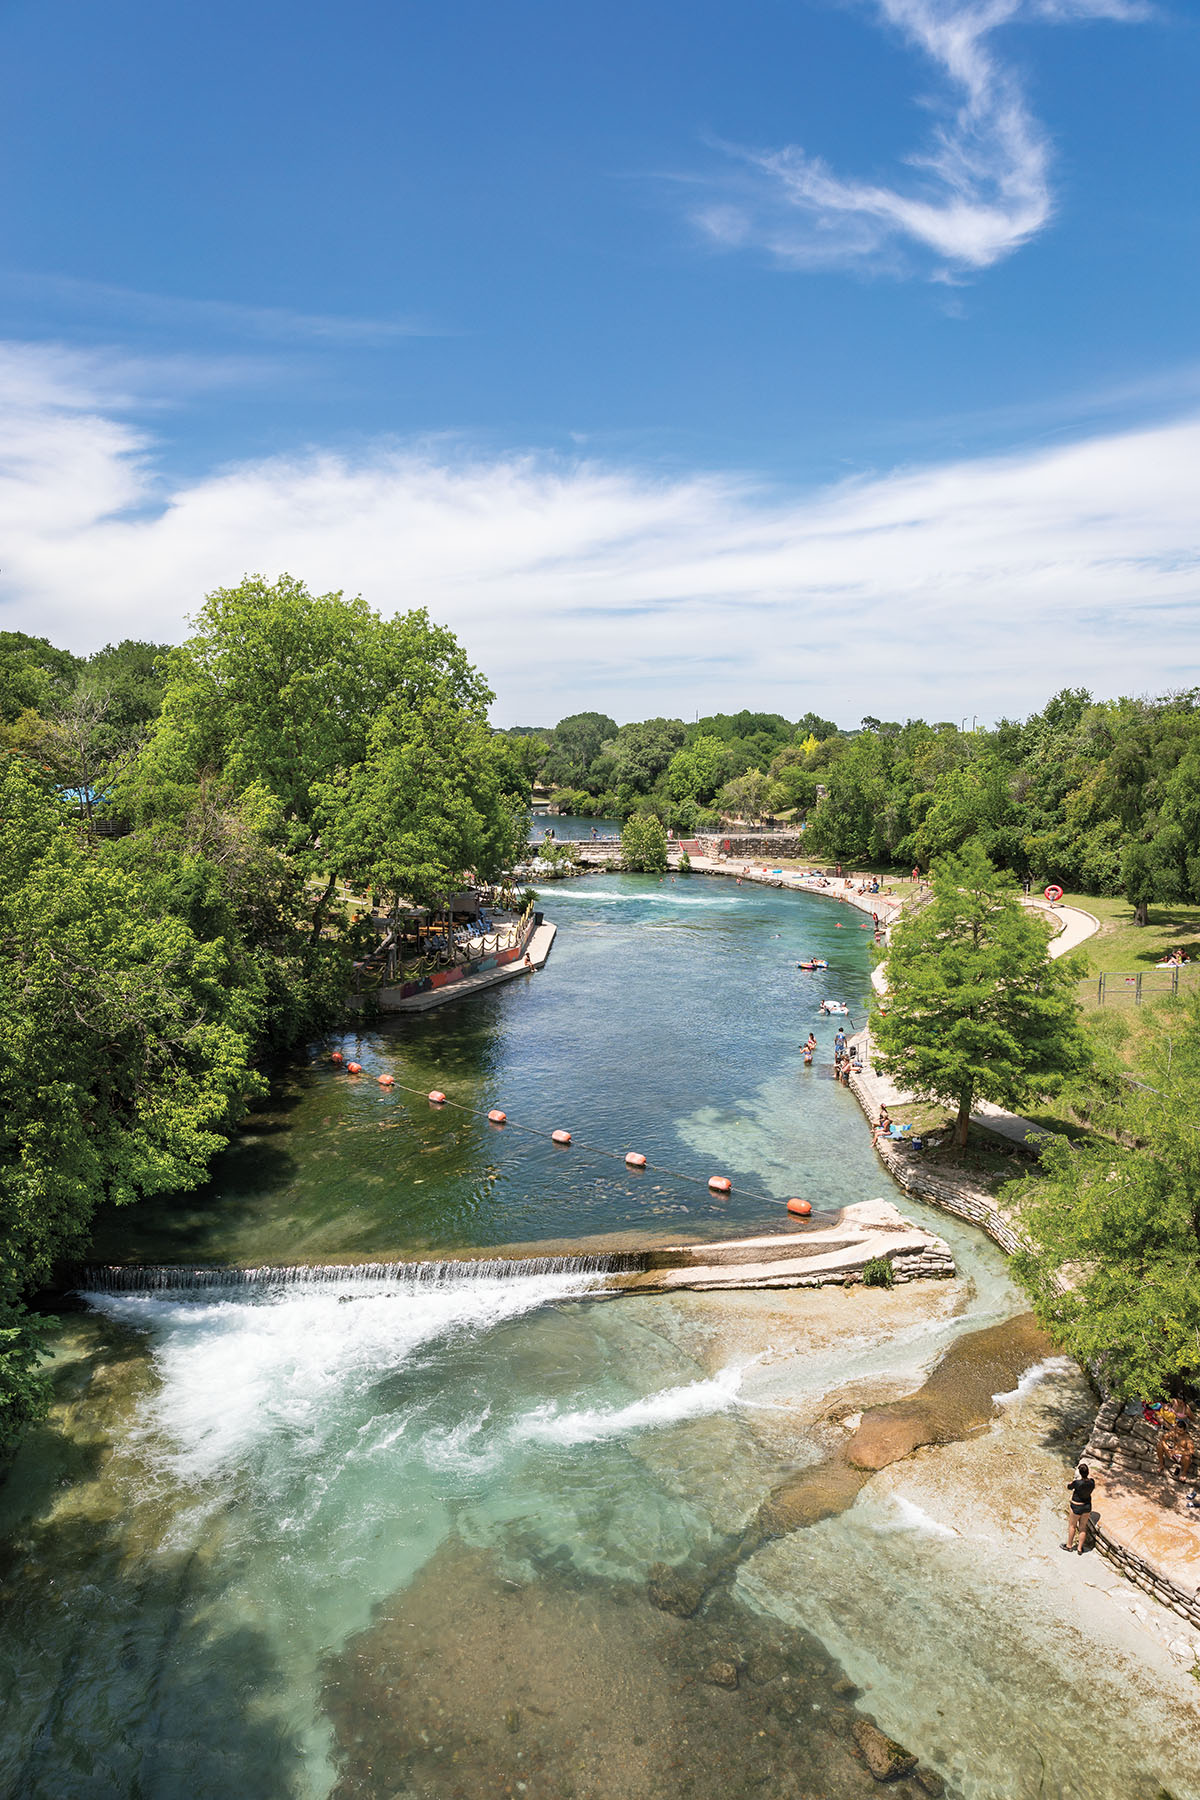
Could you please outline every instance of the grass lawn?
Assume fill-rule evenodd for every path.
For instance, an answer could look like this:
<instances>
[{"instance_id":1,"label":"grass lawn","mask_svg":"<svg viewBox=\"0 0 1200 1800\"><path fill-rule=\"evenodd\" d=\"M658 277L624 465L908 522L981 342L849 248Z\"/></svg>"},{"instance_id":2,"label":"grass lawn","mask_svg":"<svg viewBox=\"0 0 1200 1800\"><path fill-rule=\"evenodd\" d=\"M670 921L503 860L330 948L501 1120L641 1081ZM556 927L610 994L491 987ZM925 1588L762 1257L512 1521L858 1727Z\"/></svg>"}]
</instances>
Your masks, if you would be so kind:
<instances>
[{"instance_id":1,"label":"grass lawn","mask_svg":"<svg viewBox=\"0 0 1200 1800\"><path fill-rule=\"evenodd\" d=\"M1091 913L1100 920L1100 930L1080 948L1093 972L1134 972L1150 970L1170 952L1179 947L1200 964L1200 906L1176 905L1150 906L1148 925L1140 928L1133 923L1133 909L1126 900L1085 895L1065 895L1063 903Z\"/></svg>"}]
</instances>

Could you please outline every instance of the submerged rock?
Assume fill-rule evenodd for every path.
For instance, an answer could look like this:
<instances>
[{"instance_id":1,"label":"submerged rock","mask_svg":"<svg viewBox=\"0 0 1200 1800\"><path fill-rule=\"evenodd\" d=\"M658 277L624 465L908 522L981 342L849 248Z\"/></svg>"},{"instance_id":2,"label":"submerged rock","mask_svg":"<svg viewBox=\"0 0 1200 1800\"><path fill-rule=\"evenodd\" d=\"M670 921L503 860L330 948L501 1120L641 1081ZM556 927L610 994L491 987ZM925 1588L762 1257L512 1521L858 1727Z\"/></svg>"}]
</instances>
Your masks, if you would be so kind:
<instances>
[{"instance_id":1,"label":"submerged rock","mask_svg":"<svg viewBox=\"0 0 1200 1800\"><path fill-rule=\"evenodd\" d=\"M702 1679L708 1684L728 1689L736 1689L739 1682L739 1673L736 1663L729 1661L714 1661L705 1670Z\"/></svg>"},{"instance_id":2,"label":"submerged rock","mask_svg":"<svg viewBox=\"0 0 1200 1800\"><path fill-rule=\"evenodd\" d=\"M853 1726L853 1734L870 1772L876 1781L883 1782L898 1780L912 1773L917 1767L917 1757L895 1741L891 1739L869 1720L861 1719Z\"/></svg>"},{"instance_id":3,"label":"submerged rock","mask_svg":"<svg viewBox=\"0 0 1200 1800\"><path fill-rule=\"evenodd\" d=\"M702 1578L690 1577L664 1563L656 1563L649 1570L647 1586L648 1597L653 1605L660 1610L681 1618L689 1618L697 1611L706 1593L708 1584Z\"/></svg>"},{"instance_id":4,"label":"submerged rock","mask_svg":"<svg viewBox=\"0 0 1200 1800\"><path fill-rule=\"evenodd\" d=\"M919 1766L915 1772L914 1778L921 1789L938 1800L945 1794L945 1782L934 1770Z\"/></svg>"}]
</instances>

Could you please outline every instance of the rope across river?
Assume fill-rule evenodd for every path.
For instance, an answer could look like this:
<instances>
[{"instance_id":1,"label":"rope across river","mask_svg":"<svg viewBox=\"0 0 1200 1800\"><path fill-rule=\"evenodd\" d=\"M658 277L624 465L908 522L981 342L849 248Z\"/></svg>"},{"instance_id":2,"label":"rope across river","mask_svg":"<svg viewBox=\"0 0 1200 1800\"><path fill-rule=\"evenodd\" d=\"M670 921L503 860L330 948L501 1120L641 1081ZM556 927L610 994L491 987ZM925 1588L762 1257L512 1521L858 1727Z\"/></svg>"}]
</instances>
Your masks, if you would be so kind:
<instances>
[{"instance_id":1,"label":"rope across river","mask_svg":"<svg viewBox=\"0 0 1200 1800\"><path fill-rule=\"evenodd\" d=\"M392 1076L381 1083L386 1091L394 1089L424 1100L438 1110L449 1107L492 1124L497 1129L517 1131L541 1141L555 1141L555 1133L543 1126L534 1126L510 1119L506 1113L500 1119L492 1120L488 1109L457 1100L446 1094L435 1100L429 1092L402 1082ZM626 1162L627 1153L581 1142L567 1135L566 1144L589 1155L605 1158L636 1169L637 1173L652 1172L708 1191L710 1180L647 1161L633 1166ZM738 1192L755 1201L788 1209L790 1200L744 1188L739 1183ZM332 1065L355 1077L365 1073L360 1066L342 1062L339 1052L335 1054Z\"/></svg>"}]
</instances>

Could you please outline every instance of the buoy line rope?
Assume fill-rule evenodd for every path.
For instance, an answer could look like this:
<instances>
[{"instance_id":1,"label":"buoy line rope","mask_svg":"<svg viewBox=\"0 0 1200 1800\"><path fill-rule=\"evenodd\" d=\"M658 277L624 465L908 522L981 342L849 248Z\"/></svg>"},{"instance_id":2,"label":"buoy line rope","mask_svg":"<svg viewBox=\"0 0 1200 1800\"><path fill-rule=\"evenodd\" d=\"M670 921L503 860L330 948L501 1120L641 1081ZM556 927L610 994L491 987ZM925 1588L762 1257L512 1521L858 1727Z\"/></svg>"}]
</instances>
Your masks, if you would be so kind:
<instances>
[{"instance_id":1,"label":"buoy line rope","mask_svg":"<svg viewBox=\"0 0 1200 1800\"><path fill-rule=\"evenodd\" d=\"M708 1190L707 1178L690 1175L647 1160L644 1172L661 1173L675 1180ZM626 1153L591 1145L572 1139L572 1147L589 1154L624 1163ZM437 1107L454 1107L463 1112L488 1122L488 1110L455 1100L448 1095L444 1100L436 1103ZM531 1126L512 1119L506 1116L502 1129L519 1131L544 1141L551 1134L543 1128ZM789 1200L756 1192L737 1185L738 1194L757 1201L786 1208ZM393 1077L388 1089L407 1093L428 1101L428 1091L405 1084Z\"/></svg>"}]
</instances>

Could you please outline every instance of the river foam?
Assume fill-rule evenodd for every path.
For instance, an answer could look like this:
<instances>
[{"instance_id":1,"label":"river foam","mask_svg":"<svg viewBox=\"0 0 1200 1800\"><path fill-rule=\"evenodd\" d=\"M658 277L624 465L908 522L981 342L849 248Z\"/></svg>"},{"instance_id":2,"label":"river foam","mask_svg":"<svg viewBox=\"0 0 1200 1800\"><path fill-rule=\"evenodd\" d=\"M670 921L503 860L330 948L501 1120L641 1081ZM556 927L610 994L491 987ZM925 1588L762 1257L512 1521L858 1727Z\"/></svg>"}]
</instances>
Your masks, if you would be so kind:
<instances>
[{"instance_id":1,"label":"river foam","mask_svg":"<svg viewBox=\"0 0 1200 1800\"><path fill-rule=\"evenodd\" d=\"M297 1449L320 1443L330 1422L349 1407L370 1412L370 1393L384 1379L410 1366L441 1340L477 1337L550 1303L586 1297L604 1288L602 1274L569 1273L460 1282L443 1288L408 1282L326 1284L319 1289L284 1289L262 1297L188 1299L150 1294L90 1294L84 1297L102 1315L148 1333L160 1386L149 1406L148 1424L172 1447L167 1457L177 1479L203 1481L243 1460L272 1436L287 1437Z\"/></svg>"}]
</instances>

